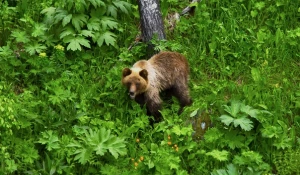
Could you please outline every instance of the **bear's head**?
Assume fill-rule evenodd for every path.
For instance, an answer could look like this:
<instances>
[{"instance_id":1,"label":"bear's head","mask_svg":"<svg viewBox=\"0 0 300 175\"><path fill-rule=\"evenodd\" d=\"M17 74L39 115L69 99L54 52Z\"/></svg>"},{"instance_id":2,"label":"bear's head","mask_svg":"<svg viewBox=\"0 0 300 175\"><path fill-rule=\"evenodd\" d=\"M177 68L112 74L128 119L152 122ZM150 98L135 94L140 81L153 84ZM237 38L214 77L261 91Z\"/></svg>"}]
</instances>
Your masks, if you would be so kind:
<instances>
[{"instance_id":1,"label":"bear's head","mask_svg":"<svg viewBox=\"0 0 300 175\"><path fill-rule=\"evenodd\" d=\"M131 99L135 99L136 95L143 93L147 90L148 86L148 73L146 69L134 68L124 68L122 72L122 84L128 88L130 97Z\"/></svg>"}]
</instances>

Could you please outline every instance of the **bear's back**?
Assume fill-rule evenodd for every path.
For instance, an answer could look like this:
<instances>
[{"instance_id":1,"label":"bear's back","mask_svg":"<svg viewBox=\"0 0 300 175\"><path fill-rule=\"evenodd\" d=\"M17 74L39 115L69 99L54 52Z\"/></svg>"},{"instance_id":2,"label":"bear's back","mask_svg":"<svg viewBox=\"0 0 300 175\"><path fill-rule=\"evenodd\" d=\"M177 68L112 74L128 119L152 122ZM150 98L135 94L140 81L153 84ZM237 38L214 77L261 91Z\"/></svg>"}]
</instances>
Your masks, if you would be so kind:
<instances>
[{"instance_id":1,"label":"bear's back","mask_svg":"<svg viewBox=\"0 0 300 175\"><path fill-rule=\"evenodd\" d=\"M181 74L188 75L189 73L189 67L187 59L181 54L176 52L160 52L149 59L148 61L154 68L157 71L165 76L166 74L173 77L178 75L175 74Z\"/></svg>"}]
</instances>

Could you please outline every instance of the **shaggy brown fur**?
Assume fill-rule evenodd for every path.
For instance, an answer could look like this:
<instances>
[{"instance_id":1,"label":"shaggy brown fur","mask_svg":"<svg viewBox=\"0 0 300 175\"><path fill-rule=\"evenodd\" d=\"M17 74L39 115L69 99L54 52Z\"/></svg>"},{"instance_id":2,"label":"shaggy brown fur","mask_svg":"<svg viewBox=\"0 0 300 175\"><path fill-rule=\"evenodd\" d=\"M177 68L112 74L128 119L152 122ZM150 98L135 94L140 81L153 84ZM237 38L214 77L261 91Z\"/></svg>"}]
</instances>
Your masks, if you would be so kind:
<instances>
[{"instance_id":1,"label":"shaggy brown fur","mask_svg":"<svg viewBox=\"0 0 300 175\"><path fill-rule=\"evenodd\" d=\"M189 69L188 63L185 57L179 53L173 52L162 52L155 55L148 60L142 60L135 63L132 68L127 68L123 69L122 84L128 88L130 97L135 100L141 105L146 104L147 114L154 116L155 122L159 122L161 119L161 115L159 111L161 109L161 105L162 101L160 97L160 92L165 91L169 94L175 96L179 100L180 104L180 108L178 114L182 112L184 107L191 104L192 102L189 95L188 83Z\"/></svg>"}]
</instances>

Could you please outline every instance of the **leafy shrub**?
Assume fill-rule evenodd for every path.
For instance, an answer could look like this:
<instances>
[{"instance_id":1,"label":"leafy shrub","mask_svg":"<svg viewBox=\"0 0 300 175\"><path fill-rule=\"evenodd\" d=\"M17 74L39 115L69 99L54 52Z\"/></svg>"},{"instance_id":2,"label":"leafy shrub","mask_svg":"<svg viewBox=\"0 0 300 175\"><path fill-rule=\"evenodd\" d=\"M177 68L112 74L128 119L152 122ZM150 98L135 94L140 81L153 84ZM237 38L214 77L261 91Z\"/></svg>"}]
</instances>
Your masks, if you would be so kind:
<instances>
[{"instance_id":1,"label":"leafy shrub","mask_svg":"<svg viewBox=\"0 0 300 175\"><path fill-rule=\"evenodd\" d=\"M278 174L299 174L299 168L298 168L300 156L299 148L295 148L297 149L289 149L283 152L280 152L274 153L274 163L276 167L276 170Z\"/></svg>"},{"instance_id":2,"label":"leafy shrub","mask_svg":"<svg viewBox=\"0 0 300 175\"><path fill-rule=\"evenodd\" d=\"M59 37L64 43L68 44L67 50L82 50L82 47L91 48L90 42L89 38L100 47L104 44L113 46L117 47L116 44L116 35L113 31L114 29L118 29L117 15L121 12L128 14L130 10L131 6L128 2L119 0L111 1L91 0L87 0L80 3L75 3L72 1L68 1L65 3L58 3L57 7L51 7L44 9L41 13L46 15L45 22L48 28L52 29L54 33L59 33Z\"/></svg>"},{"instance_id":3,"label":"leafy shrub","mask_svg":"<svg viewBox=\"0 0 300 175\"><path fill-rule=\"evenodd\" d=\"M185 109L181 116L176 115L179 107L178 101L174 98L172 103L165 102L162 111L163 121L150 127L146 110L127 97L126 90L120 83L122 68L130 66L136 61L145 58L146 45L140 42L128 49L138 33L138 8L136 1L120 1L90 0L58 2L39 0L25 1L4 1L0 3L1 14L0 33L2 37L0 44L0 149L0 174L203 174L298 174L297 168L300 124L299 115L300 108L299 59L299 28L297 24L299 16L299 1L247 1L241 0L237 2L213 0L190 4L196 8L193 14L181 16L174 29L166 28L168 41L153 40L157 50L171 50L183 53L189 61L191 69L190 88L193 104ZM160 2L165 20L171 13L180 12L190 1L164 0Z\"/></svg>"}]
</instances>

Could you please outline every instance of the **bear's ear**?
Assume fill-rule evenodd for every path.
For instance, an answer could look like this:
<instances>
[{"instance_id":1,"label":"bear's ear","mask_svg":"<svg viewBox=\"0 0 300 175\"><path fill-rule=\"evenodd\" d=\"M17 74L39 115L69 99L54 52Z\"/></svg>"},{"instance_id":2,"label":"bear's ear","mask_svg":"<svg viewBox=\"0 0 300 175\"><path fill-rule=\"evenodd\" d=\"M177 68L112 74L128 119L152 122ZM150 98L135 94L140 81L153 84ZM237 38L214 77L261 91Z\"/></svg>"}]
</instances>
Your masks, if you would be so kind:
<instances>
[{"instance_id":1,"label":"bear's ear","mask_svg":"<svg viewBox=\"0 0 300 175\"><path fill-rule=\"evenodd\" d=\"M144 69L140 71L139 74L139 75L145 79L146 81L148 78L148 71L145 69Z\"/></svg>"},{"instance_id":2,"label":"bear's ear","mask_svg":"<svg viewBox=\"0 0 300 175\"><path fill-rule=\"evenodd\" d=\"M131 74L132 70L131 72L131 69L127 68L124 68L122 72L122 74L123 78Z\"/></svg>"}]
</instances>

